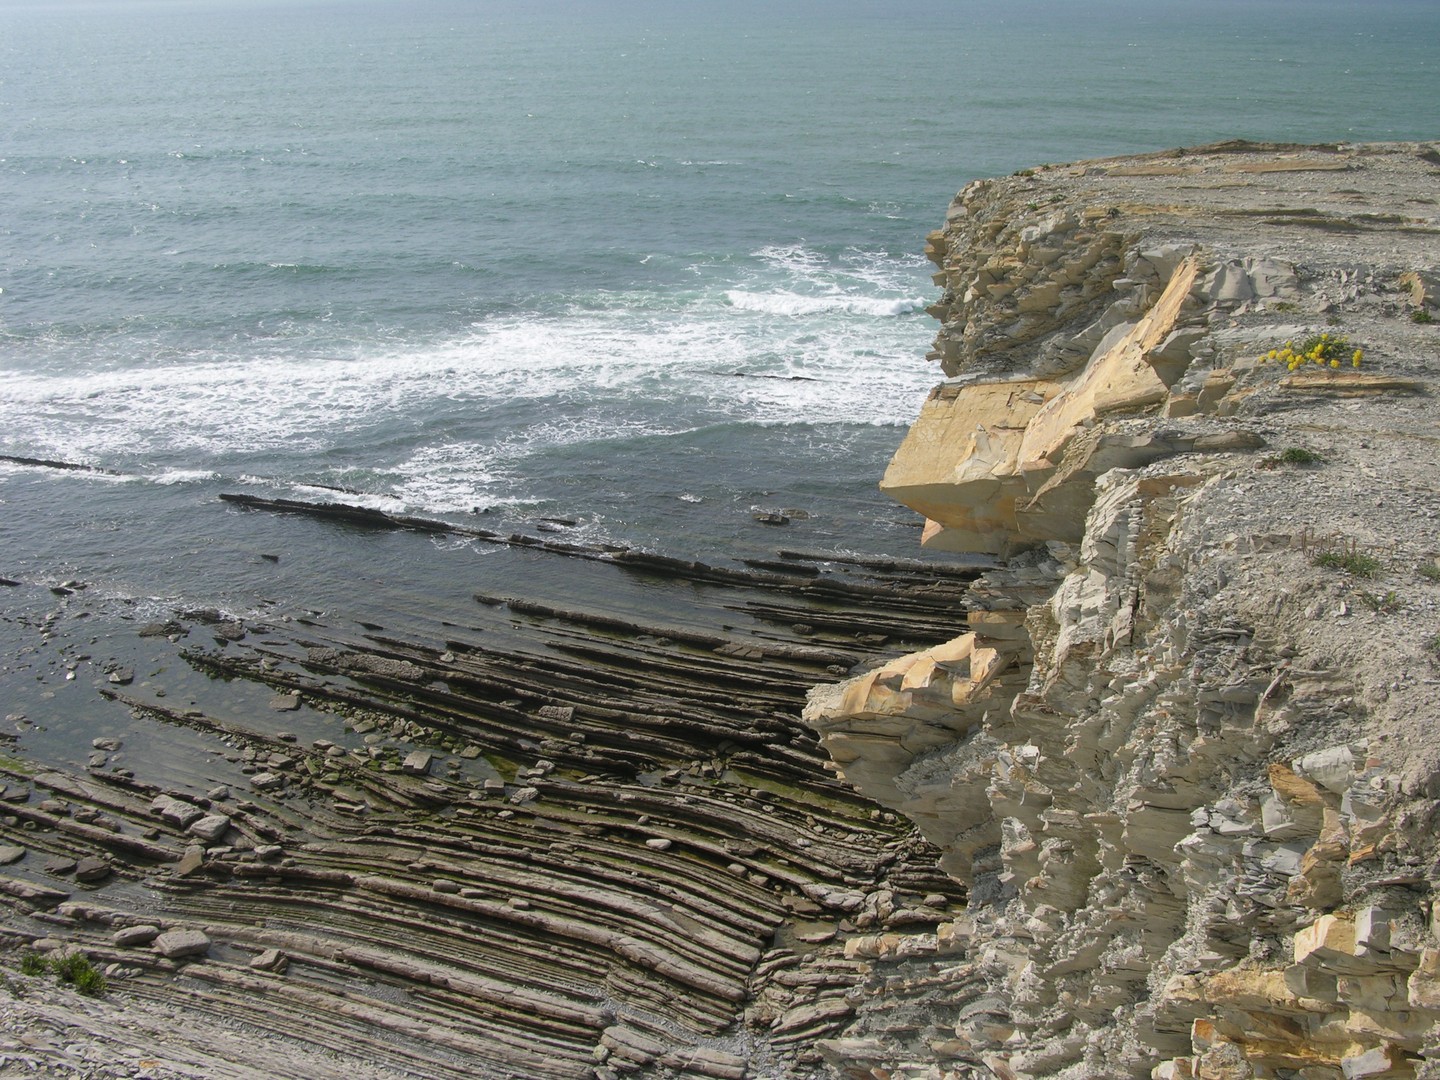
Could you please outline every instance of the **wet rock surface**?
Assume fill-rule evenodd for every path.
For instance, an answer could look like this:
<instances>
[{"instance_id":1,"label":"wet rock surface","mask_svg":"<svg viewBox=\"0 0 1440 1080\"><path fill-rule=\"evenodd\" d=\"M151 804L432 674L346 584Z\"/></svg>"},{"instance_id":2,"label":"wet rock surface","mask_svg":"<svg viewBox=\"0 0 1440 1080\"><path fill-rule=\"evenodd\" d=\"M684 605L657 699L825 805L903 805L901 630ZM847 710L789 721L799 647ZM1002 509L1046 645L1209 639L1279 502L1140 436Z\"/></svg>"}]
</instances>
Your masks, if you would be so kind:
<instances>
[{"instance_id":1,"label":"wet rock surface","mask_svg":"<svg viewBox=\"0 0 1440 1080\"><path fill-rule=\"evenodd\" d=\"M922 912L915 930L941 923L964 897L911 826L837 781L798 712L815 681L914 644L938 641L975 570L915 563L869 567L819 553L776 557L781 573L586 550L580 558L708 594L725 621L678 612L639 616L504 597L477 596L468 627L408 613L386 629L334 615L243 621L206 608L188 611L92 642L93 620L68 621L63 606L44 618L37 658L55 651L68 710L91 718L78 763L64 765L65 742L11 715L52 758L0 757L8 798L0 818L0 845L21 852L0 877L0 936L12 957L77 949L109 983L101 999L6 967L17 996L0 1002L12 1031L74 1030L74 1054L41 1037L0 1050L36 1074L106 1076L398 1075L557 1078L628 1075L742 1077L825 1075L813 1042L847 1023L872 963L847 955L847 943L892 906ZM133 679L111 683L100 646L122 658ZM540 551L562 571L576 553Z\"/></svg>"}]
</instances>

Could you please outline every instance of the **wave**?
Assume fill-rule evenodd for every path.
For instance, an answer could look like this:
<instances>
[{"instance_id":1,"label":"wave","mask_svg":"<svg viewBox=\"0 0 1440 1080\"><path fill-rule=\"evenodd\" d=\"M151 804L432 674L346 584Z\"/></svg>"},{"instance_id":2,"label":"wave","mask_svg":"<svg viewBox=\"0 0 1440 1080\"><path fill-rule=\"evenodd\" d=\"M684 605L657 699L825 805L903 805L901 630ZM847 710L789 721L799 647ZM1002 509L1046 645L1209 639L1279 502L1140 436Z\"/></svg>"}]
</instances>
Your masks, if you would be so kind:
<instances>
[{"instance_id":1,"label":"wave","mask_svg":"<svg viewBox=\"0 0 1440 1080\"><path fill-rule=\"evenodd\" d=\"M925 301L919 298L884 298L844 295L811 296L790 292L760 293L737 289L726 291L726 298L733 307L743 310L790 316L799 316L829 313L838 313L876 317L897 317L924 309Z\"/></svg>"},{"instance_id":2,"label":"wave","mask_svg":"<svg viewBox=\"0 0 1440 1080\"><path fill-rule=\"evenodd\" d=\"M219 478L219 474L212 470L204 469L167 469L158 473L136 478L161 486L172 486L184 484L205 482Z\"/></svg>"},{"instance_id":3,"label":"wave","mask_svg":"<svg viewBox=\"0 0 1440 1080\"><path fill-rule=\"evenodd\" d=\"M102 462L178 485L255 471L299 481L358 475L356 486L431 512L493 506L525 494L527 469L548 467L547 456L609 444L666 440L719 423L897 425L910 422L934 375L919 359L928 343L929 326L909 316L923 308L923 259L860 247L821 248L803 242L753 249L743 256L660 255L645 273L485 311L447 311L445 323L409 331L403 326L272 310L265 320L197 328L150 321L81 327L52 339L0 339L0 358L25 358L0 370L0 427L14 453ZM231 264L230 269L259 274L330 274L344 271L317 265Z\"/></svg>"},{"instance_id":4,"label":"wave","mask_svg":"<svg viewBox=\"0 0 1440 1080\"><path fill-rule=\"evenodd\" d=\"M446 434L494 446L559 436L570 442L661 428L672 431L761 411L803 419L836 416L864 423L879 415L911 417L932 376L917 360L927 329L899 316L920 307L917 300L733 290L728 303L698 300L672 311L618 308L490 318L449 340L353 349L348 356L316 355L310 342L249 342L169 357L159 365L62 372L9 372L0 377L0 424L14 453L128 464L130 470L235 468L235 455L278 454L292 462L335 453L341 462L388 464L415 446L444 445ZM713 380L716 370L776 378ZM772 315L824 315L776 325Z\"/></svg>"},{"instance_id":5,"label":"wave","mask_svg":"<svg viewBox=\"0 0 1440 1080\"><path fill-rule=\"evenodd\" d=\"M321 263L269 261L238 261L211 264L209 270L238 275L277 273L290 276L331 275L344 275L358 273L361 268L351 265L337 265Z\"/></svg>"}]
</instances>

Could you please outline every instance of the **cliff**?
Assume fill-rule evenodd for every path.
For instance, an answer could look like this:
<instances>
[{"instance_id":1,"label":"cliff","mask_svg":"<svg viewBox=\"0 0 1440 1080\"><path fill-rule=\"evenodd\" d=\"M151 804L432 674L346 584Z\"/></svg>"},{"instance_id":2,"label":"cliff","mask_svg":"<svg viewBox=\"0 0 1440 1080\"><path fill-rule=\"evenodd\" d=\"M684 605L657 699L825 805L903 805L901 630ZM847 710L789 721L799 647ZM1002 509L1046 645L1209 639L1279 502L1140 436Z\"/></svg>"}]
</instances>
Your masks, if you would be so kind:
<instances>
[{"instance_id":1,"label":"cliff","mask_svg":"<svg viewBox=\"0 0 1440 1080\"><path fill-rule=\"evenodd\" d=\"M872 993L849 1030L819 1048L845 1077L1440 1077L1440 928L1430 911L1438 864L1440 582L1434 393L1440 330L1429 322L1436 300L1438 152L1424 145L1293 146L1234 144L1043 168L967 185L928 244L943 296L930 310L941 325L932 356L945 373L886 472L881 488L926 518L925 548L1003 556L1003 565L974 582L954 640L812 692L805 714L845 780L916 822L970 896L965 915L934 933L853 938L846 951L872 963Z\"/></svg>"}]
</instances>

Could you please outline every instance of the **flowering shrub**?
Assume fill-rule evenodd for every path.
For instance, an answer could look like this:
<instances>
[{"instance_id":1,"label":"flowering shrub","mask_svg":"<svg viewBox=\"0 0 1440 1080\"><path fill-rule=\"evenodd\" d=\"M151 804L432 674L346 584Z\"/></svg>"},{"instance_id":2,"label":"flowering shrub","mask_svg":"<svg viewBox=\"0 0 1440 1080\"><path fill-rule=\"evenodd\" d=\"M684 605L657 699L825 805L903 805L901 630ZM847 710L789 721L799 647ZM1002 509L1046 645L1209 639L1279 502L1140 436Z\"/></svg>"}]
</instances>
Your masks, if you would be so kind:
<instances>
[{"instance_id":1,"label":"flowering shrub","mask_svg":"<svg viewBox=\"0 0 1440 1080\"><path fill-rule=\"evenodd\" d=\"M1363 357L1363 349L1352 347L1347 337L1343 335L1333 335L1326 332L1306 338L1297 349L1293 342L1287 341L1282 349L1273 349L1259 359L1262 364L1271 361L1284 363L1290 372L1302 366L1310 363L1338 370L1347 361L1353 368L1360 368Z\"/></svg>"}]
</instances>

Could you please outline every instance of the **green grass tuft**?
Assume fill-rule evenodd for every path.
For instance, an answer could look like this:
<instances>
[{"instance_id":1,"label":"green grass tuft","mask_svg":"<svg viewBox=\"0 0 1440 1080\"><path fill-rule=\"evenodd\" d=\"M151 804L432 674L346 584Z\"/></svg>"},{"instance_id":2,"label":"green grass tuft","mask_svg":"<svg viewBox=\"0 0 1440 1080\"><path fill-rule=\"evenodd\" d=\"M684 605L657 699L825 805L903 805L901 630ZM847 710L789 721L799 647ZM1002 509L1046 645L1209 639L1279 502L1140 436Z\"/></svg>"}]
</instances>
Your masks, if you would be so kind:
<instances>
[{"instance_id":1,"label":"green grass tuft","mask_svg":"<svg viewBox=\"0 0 1440 1080\"><path fill-rule=\"evenodd\" d=\"M50 962L50 966L60 981L74 986L77 991L88 996L102 996L107 988L106 980L83 953L72 952Z\"/></svg>"},{"instance_id":2,"label":"green grass tuft","mask_svg":"<svg viewBox=\"0 0 1440 1080\"><path fill-rule=\"evenodd\" d=\"M1372 556L1352 551L1327 551L1316 555L1313 560L1315 565L1323 568L1339 570L1356 577L1371 578L1382 569L1382 563Z\"/></svg>"}]
</instances>

